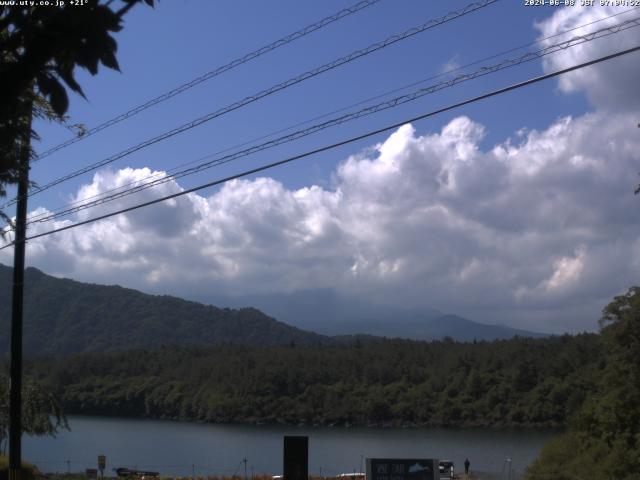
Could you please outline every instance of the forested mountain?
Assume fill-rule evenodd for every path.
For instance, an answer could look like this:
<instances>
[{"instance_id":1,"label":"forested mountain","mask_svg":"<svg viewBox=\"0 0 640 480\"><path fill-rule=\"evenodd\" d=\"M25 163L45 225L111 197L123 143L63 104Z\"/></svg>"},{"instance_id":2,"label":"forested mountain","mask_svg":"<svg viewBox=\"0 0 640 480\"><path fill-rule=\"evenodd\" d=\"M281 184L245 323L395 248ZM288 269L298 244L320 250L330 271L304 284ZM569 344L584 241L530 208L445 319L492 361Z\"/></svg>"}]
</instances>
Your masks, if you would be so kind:
<instances>
[{"instance_id":1,"label":"forested mountain","mask_svg":"<svg viewBox=\"0 0 640 480\"><path fill-rule=\"evenodd\" d=\"M503 339L518 336L535 336L539 334L492 325L484 325L452 315L444 315L434 310L424 312L426 318L416 318L417 312L405 311L400 316L395 309L361 305L354 307L325 291L305 313L304 307L310 295L293 296L276 311L288 318L299 318L295 323L320 332L316 334L281 322L250 306L237 308L220 308L170 296L152 295L121 287L90 284L50 276L34 268L28 268L25 273L25 315L24 334L25 350L28 355L65 355L82 352L119 350L166 345L194 345L207 346L224 343L267 346L291 344L308 345L350 342L350 338L333 339L321 334L342 335L363 334L418 339L440 339L447 336L463 341ZM0 355L8 353L12 269L0 264ZM374 318L353 317L352 321L337 321L335 315L346 315L349 311ZM326 310L328 316L323 325L319 312ZM390 317L384 322L381 315ZM290 306L291 312L284 313Z\"/></svg>"},{"instance_id":2,"label":"forested mountain","mask_svg":"<svg viewBox=\"0 0 640 480\"><path fill-rule=\"evenodd\" d=\"M77 352L119 350L166 345L197 345L206 346L225 343L251 345L283 345L293 343L303 345L333 342L329 338L292 327L278 321L253 308L233 309L222 309L168 296L155 296L116 286L95 285L52 277L34 268L28 268L25 273L25 304L24 337L25 353L33 355L65 355ZM9 347L9 333L12 269L0 264L0 354L7 354Z\"/></svg>"},{"instance_id":3,"label":"forested mountain","mask_svg":"<svg viewBox=\"0 0 640 480\"><path fill-rule=\"evenodd\" d=\"M501 326L480 324L452 315L444 315L434 310L425 313L426 317L417 319L417 312L394 316L395 310L361 305L355 306L326 292L319 297L320 304L304 309L308 295L290 297L291 303L283 302L278 312L289 318L299 318L295 323L322 333L317 334L282 323L254 308L219 308L164 295L151 295L118 286L95 285L50 276L34 268L28 268L25 273L25 313L24 336L25 351L29 355L67 355L72 353L117 350L165 345L196 345L205 346L224 343L268 346L295 343L299 345L328 344L337 341L321 334L341 335L364 334L419 339L440 339L447 336L464 341L510 338L515 335L532 337L536 334ZM0 264L0 356L9 351L9 324L11 304L11 268ZM337 313L346 315L350 311L373 316L374 320L356 316L352 321L338 321L334 318ZM328 316L325 323L320 322L324 311ZM350 342L350 338L340 338L339 343ZM387 321L381 320L381 315L390 315ZM288 306L292 311L285 315Z\"/></svg>"},{"instance_id":4,"label":"forested mountain","mask_svg":"<svg viewBox=\"0 0 640 480\"><path fill-rule=\"evenodd\" d=\"M42 361L28 366L27 371L52 388L60 398L67 413L75 413L179 419L210 422L275 423L321 425L345 424L376 425L519 426L562 426L583 401L604 366L603 349L596 334L539 339L515 339L488 343L422 342L391 340L362 341L343 346L267 347L224 346L205 349L168 347L163 349L81 355L52 361Z\"/></svg>"}]
</instances>

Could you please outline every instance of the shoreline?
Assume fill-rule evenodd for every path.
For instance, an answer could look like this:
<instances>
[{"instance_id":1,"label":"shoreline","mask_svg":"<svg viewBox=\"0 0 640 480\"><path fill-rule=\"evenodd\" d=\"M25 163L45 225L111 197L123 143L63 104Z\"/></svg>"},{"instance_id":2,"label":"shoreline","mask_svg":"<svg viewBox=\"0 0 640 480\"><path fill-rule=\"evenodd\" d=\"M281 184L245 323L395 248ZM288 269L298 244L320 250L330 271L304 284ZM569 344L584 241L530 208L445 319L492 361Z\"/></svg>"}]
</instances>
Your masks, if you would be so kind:
<instances>
[{"instance_id":1,"label":"shoreline","mask_svg":"<svg viewBox=\"0 0 640 480\"><path fill-rule=\"evenodd\" d=\"M402 430L436 429L449 430L489 430L504 431L508 430L519 431L555 431L560 433L566 430L567 426L551 422L544 424L513 424L505 423L497 424L475 423L445 424L388 421L384 422L354 423L347 422L343 423L307 423L303 422L293 423L274 421L264 421L252 419L247 420L221 421L208 421L190 418L124 415L118 415L90 412L71 412L65 414L68 419L73 417L128 420L170 422L204 425L235 426L278 428L284 427L293 428L324 428Z\"/></svg>"}]
</instances>

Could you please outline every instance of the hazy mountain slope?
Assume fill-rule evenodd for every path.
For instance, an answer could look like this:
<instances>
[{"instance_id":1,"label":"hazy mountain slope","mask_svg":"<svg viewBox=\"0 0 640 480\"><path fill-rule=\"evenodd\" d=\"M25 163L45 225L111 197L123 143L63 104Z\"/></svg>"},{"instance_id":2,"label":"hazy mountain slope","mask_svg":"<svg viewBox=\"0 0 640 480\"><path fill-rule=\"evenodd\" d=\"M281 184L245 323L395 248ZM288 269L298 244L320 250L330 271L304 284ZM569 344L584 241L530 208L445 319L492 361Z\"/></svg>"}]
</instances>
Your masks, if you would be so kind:
<instances>
[{"instance_id":1,"label":"hazy mountain slope","mask_svg":"<svg viewBox=\"0 0 640 480\"><path fill-rule=\"evenodd\" d=\"M327 322L315 325L305 325L306 329L325 335L354 335L361 334L395 338L403 338L417 340L436 340L450 337L457 341L463 341L484 340L488 341L512 338L516 336L523 337L540 338L548 335L540 333L516 329L501 325L487 325L476 322L454 315L442 315L435 318L428 318L424 320L394 320L385 322L376 320L352 322Z\"/></svg>"},{"instance_id":2,"label":"hazy mountain slope","mask_svg":"<svg viewBox=\"0 0 640 480\"><path fill-rule=\"evenodd\" d=\"M251 305L287 324L326 335L336 336L360 334L421 340L441 339L447 336L459 341L510 339L515 336L530 337L541 337L546 335L539 333L515 329L502 325L488 325L472 321L456 315L445 314L437 310L428 308L416 309L402 308L385 305L377 305L354 299L344 297L330 289L302 290L290 294L251 295L236 297L211 296L207 298L198 296L199 301L216 305L234 307Z\"/></svg>"},{"instance_id":3,"label":"hazy mountain slope","mask_svg":"<svg viewBox=\"0 0 640 480\"><path fill-rule=\"evenodd\" d=\"M216 295L194 297L193 299L207 304L237 308L243 306L250 305L286 323L307 329L311 326L332 329L329 325L337 327L336 334L341 334L340 327L344 324L367 322L380 322L385 323L398 321L403 322L419 319L435 318L443 315L443 313L430 308L418 309L401 308L385 305L379 305L370 303L354 298L344 296L331 289L313 289L309 290L299 290L292 293L280 294L268 294L246 295L235 297Z\"/></svg>"},{"instance_id":4,"label":"hazy mountain slope","mask_svg":"<svg viewBox=\"0 0 640 480\"><path fill-rule=\"evenodd\" d=\"M509 339L515 336L539 338L547 336L546 334L511 328L503 325L491 325L474 322L465 318L454 315L443 315L443 316L430 320L420 327L423 338L441 338L448 336L460 341L487 340Z\"/></svg>"},{"instance_id":5,"label":"hazy mountain slope","mask_svg":"<svg viewBox=\"0 0 640 480\"><path fill-rule=\"evenodd\" d=\"M77 352L115 350L164 345L208 345L224 343L255 345L271 345L332 343L331 339L284 324L253 308L222 309L169 296L155 296L120 287L89 284L49 276L34 268L28 268L25 274L25 312L24 339L25 351L29 354L64 355ZM0 355L9 350L9 332L12 268L0 265Z\"/></svg>"}]
</instances>

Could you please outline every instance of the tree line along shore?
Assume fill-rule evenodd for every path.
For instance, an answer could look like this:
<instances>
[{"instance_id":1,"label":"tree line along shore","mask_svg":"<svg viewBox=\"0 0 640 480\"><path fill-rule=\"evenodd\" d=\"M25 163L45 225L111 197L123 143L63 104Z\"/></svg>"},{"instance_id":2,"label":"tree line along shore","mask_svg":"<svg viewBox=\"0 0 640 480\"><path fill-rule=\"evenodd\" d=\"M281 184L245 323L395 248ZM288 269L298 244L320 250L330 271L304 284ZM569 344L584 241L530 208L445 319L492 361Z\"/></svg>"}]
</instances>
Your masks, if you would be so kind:
<instances>
[{"instance_id":1,"label":"tree line along shore","mask_svg":"<svg viewBox=\"0 0 640 480\"><path fill-rule=\"evenodd\" d=\"M528 477L640 479L640 288L634 286L625 295L617 296L604 310L599 334L567 335L537 339L519 338L489 342L457 343L451 340L429 342L383 339L356 339L340 345L264 346L167 347L126 351L81 354L63 358L32 359L25 364L30 393L24 397L34 408L33 430L44 434L65 426L59 408L68 414L74 413L174 419L205 422L272 423L315 425L561 427L564 431L543 448L540 456L528 470ZM6 381L1 381L0 403L6 404ZM46 425L52 412L56 414L57 425ZM38 416L37 405L53 406ZM6 418L0 418L0 433L5 434Z\"/></svg>"},{"instance_id":2,"label":"tree line along shore","mask_svg":"<svg viewBox=\"0 0 640 480\"><path fill-rule=\"evenodd\" d=\"M424 426L519 426L564 427L571 413L581 405L605 366L604 350L598 334L583 334L539 339L518 338L506 341L461 343L451 341L425 342L398 340L357 341L345 346L263 347L222 346L207 348L170 347L119 352L82 354L61 359L34 360L26 366L29 374L54 392L67 414L110 415L208 422L299 424L311 425Z\"/></svg>"}]
</instances>

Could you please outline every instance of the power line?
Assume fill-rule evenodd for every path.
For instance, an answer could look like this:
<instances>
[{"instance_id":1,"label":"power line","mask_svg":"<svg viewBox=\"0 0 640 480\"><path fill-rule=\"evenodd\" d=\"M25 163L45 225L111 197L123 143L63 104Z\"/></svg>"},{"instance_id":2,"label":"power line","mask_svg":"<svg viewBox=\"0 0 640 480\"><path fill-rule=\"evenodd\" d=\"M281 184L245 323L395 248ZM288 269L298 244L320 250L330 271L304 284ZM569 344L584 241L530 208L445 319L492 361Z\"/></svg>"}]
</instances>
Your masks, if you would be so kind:
<instances>
[{"instance_id":1,"label":"power line","mask_svg":"<svg viewBox=\"0 0 640 480\"><path fill-rule=\"evenodd\" d=\"M129 195L226 163L277 146L287 143L332 127L416 100L424 96L504 69L523 64L550 54L601 38L615 34L628 29L640 26L640 16L615 25L603 28L587 34L573 37L565 41L554 44L534 52L529 52L519 57L504 60L500 63L484 67L471 73L460 75L454 78L365 108L295 132L261 144L253 146L205 163L114 193L86 203L76 202L78 205L53 213L44 213L31 218L28 224L45 222L110 202Z\"/></svg>"},{"instance_id":2,"label":"power line","mask_svg":"<svg viewBox=\"0 0 640 480\"><path fill-rule=\"evenodd\" d=\"M164 178L173 179L173 173L179 169L206 159L258 141L329 116L389 95L459 71L463 71L467 68L518 50L523 49L566 34L571 32L639 9L640 7L634 7L572 28L490 56L444 72L366 99L342 108L332 111L261 136L204 156L177 166L167 171L172 174ZM139 179L104 191L67 204L53 210L31 217L29 224L46 221L73 213L73 206L82 205L77 211L96 205L104 203L104 199L122 196L137 192L140 185L129 189L125 189L137 184ZM623 24L599 30L561 43L569 42L576 39L596 34L607 29L619 28L611 33L619 32ZM154 173L142 179L144 181L162 175L162 173ZM514 59L513 63L523 63L534 58L525 58L521 62ZM94 202L82 203L98 197L102 197ZM115 193L111 195L107 194L121 190L122 195ZM155 186L147 183L149 187ZM547 54L543 52L540 56ZM546 48L553 48L553 45ZM505 68L512 65L506 65Z\"/></svg>"},{"instance_id":3,"label":"power line","mask_svg":"<svg viewBox=\"0 0 640 480\"><path fill-rule=\"evenodd\" d=\"M470 13L493 4L500 0L484 0L467 5L463 8L409 29L399 34L395 34L382 41L373 44L328 63L282 82L262 91L187 123L124 150L118 153L52 181L47 184L28 194L29 197L69 180L116 161L142 149L201 125L213 119L235 110L294 85L384 48L423 32L449 22ZM17 202L17 198L0 206L2 209Z\"/></svg>"},{"instance_id":4,"label":"power line","mask_svg":"<svg viewBox=\"0 0 640 480\"><path fill-rule=\"evenodd\" d=\"M96 217L27 237L25 241L31 240L57 233L142 208L204 189L257 173L323 152L327 151L398 128L403 125L421 120L467 105L521 88L567 73L632 53L640 50L640 45L632 48L624 50L547 74L543 75L499 89L411 118L353 137L300 154L242 172L237 174L213 181L179 192L102 215ZM0 250L7 248L15 244L15 241L1 247Z\"/></svg>"},{"instance_id":5,"label":"power line","mask_svg":"<svg viewBox=\"0 0 640 480\"><path fill-rule=\"evenodd\" d=\"M333 23L358 12L381 1L382 0L364 0L283 37L269 44L235 59L230 62L193 79L175 88L156 97L94 127L83 132L81 136L77 136L61 143L45 151L32 160L36 161L42 159L64 148L87 138L103 130L132 117L151 107L163 102L217 76L259 57L278 48L291 43L311 33L321 29Z\"/></svg>"}]
</instances>

